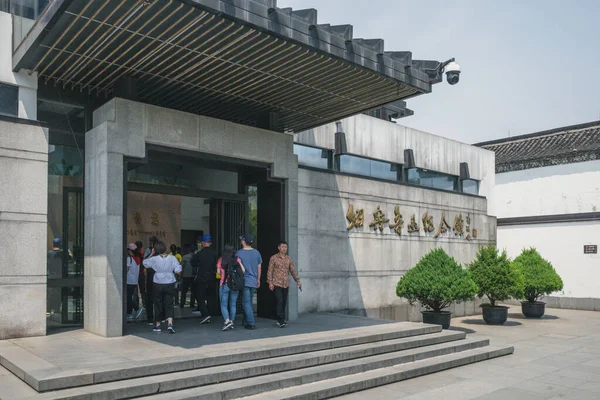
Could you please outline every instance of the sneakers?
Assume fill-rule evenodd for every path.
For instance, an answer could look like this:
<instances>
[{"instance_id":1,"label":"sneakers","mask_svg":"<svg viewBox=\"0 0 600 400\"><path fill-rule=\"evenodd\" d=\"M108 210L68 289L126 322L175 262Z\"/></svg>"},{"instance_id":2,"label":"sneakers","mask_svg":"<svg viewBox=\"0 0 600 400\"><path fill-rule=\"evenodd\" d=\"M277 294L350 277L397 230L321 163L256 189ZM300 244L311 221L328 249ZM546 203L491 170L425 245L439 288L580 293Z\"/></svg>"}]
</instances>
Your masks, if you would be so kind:
<instances>
[{"instance_id":1,"label":"sneakers","mask_svg":"<svg viewBox=\"0 0 600 400\"><path fill-rule=\"evenodd\" d=\"M170 324L169 324L167 329L169 334L174 334L175 332L175 331L172 325Z\"/></svg>"},{"instance_id":2,"label":"sneakers","mask_svg":"<svg viewBox=\"0 0 600 400\"><path fill-rule=\"evenodd\" d=\"M156 325L153 329L153 332L162 332L161 326L159 324L157 327Z\"/></svg>"},{"instance_id":3,"label":"sneakers","mask_svg":"<svg viewBox=\"0 0 600 400\"><path fill-rule=\"evenodd\" d=\"M250 330L254 330L256 329L255 325L246 324L244 327L245 329Z\"/></svg>"},{"instance_id":4,"label":"sneakers","mask_svg":"<svg viewBox=\"0 0 600 400\"><path fill-rule=\"evenodd\" d=\"M193 309L192 314L197 314L195 315L200 314L201 314L201 311L197 309L195 310L194 311Z\"/></svg>"},{"instance_id":5,"label":"sneakers","mask_svg":"<svg viewBox=\"0 0 600 400\"><path fill-rule=\"evenodd\" d=\"M281 328L283 328L287 326L287 324L284 320L284 322L277 322L277 326Z\"/></svg>"},{"instance_id":6,"label":"sneakers","mask_svg":"<svg viewBox=\"0 0 600 400\"><path fill-rule=\"evenodd\" d=\"M135 314L134 318L137 319L140 317L143 311L143 307L140 307Z\"/></svg>"},{"instance_id":7,"label":"sneakers","mask_svg":"<svg viewBox=\"0 0 600 400\"><path fill-rule=\"evenodd\" d=\"M211 321L211 316L206 316L208 317L203 318L201 322L200 323L200 324L204 324L212 322Z\"/></svg>"},{"instance_id":8,"label":"sneakers","mask_svg":"<svg viewBox=\"0 0 600 400\"><path fill-rule=\"evenodd\" d=\"M232 329L234 325L232 321L227 321L229 322L224 323L224 325L222 329L222 331L226 331Z\"/></svg>"}]
</instances>

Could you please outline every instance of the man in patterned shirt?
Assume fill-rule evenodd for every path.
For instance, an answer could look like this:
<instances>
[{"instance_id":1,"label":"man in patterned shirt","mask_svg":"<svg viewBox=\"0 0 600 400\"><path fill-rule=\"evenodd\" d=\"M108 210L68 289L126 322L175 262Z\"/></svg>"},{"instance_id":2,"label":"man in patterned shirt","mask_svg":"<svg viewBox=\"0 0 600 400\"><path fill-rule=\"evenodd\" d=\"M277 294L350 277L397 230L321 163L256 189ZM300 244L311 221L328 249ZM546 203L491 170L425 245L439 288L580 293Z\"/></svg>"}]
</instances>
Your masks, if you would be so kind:
<instances>
[{"instance_id":1,"label":"man in patterned shirt","mask_svg":"<svg viewBox=\"0 0 600 400\"><path fill-rule=\"evenodd\" d=\"M267 275L267 282L271 291L274 291L276 299L276 308L278 320L278 326L282 328L286 326L285 315L286 310L289 286L289 273L297 283L300 290L302 290L302 285L294 267L292 259L287 255L288 245L285 241L281 241L278 247L279 252L271 257L269 263Z\"/></svg>"}]
</instances>

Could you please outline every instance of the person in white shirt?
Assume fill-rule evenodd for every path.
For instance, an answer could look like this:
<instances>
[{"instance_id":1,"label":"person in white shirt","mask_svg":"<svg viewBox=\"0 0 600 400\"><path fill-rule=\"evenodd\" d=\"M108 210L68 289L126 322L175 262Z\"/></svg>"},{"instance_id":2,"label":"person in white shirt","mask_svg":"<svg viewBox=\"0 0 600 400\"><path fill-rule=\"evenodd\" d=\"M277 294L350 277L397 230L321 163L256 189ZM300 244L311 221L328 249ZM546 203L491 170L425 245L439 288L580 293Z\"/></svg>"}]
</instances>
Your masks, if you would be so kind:
<instances>
[{"instance_id":1,"label":"person in white shirt","mask_svg":"<svg viewBox=\"0 0 600 400\"><path fill-rule=\"evenodd\" d=\"M173 326L175 285L176 279L174 274L180 274L182 269L181 265L175 256L167 254L167 248L164 242L158 241L153 248L150 257L142 261L145 267L154 270L153 285L155 315L155 324L153 330L155 332L161 332L161 321L166 319L168 323L168 333L175 333Z\"/></svg>"},{"instance_id":2,"label":"person in white shirt","mask_svg":"<svg viewBox=\"0 0 600 400\"><path fill-rule=\"evenodd\" d=\"M135 243L130 243L127 247L128 251L127 262L127 319L139 318L144 308L139 306L139 300L137 288L138 288L139 272L140 268L135 259L133 252L137 250L137 247ZM135 316L132 314L135 309Z\"/></svg>"}]
</instances>

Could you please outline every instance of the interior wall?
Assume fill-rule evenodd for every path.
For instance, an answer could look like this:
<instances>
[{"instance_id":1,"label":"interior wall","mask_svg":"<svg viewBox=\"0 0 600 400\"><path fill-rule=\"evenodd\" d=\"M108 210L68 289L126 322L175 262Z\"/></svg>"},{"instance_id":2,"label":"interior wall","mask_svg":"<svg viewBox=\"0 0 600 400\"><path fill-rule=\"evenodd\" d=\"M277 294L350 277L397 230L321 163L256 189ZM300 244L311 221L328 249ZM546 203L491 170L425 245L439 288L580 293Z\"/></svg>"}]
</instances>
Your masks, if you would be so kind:
<instances>
[{"instance_id":1,"label":"interior wall","mask_svg":"<svg viewBox=\"0 0 600 400\"><path fill-rule=\"evenodd\" d=\"M140 239L146 247L148 243L148 237L152 236L156 236L168 246L171 244L179 244L181 227L181 196L168 195L152 193L136 192L129 191L127 194L127 243L135 242Z\"/></svg>"},{"instance_id":2,"label":"interior wall","mask_svg":"<svg viewBox=\"0 0 600 400\"><path fill-rule=\"evenodd\" d=\"M210 208L209 204L205 204L206 199L202 198L181 196L181 230L192 230L209 232L210 228Z\"/></svg>"}]
</instances>

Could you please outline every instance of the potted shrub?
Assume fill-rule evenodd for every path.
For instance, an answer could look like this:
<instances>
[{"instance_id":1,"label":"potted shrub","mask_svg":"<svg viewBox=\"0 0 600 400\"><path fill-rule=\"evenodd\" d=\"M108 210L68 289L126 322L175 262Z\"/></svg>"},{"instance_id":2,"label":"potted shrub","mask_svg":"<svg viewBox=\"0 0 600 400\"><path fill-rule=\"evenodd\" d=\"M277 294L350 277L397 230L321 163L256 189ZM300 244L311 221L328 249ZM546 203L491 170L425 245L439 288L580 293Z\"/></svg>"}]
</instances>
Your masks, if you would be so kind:
<instances>
[{"instance_id":1,"label":"potted shrub","mask_svg":"<svg viewBox=\"0 0 600 400\"><path fill-rule=\"evenodd\" d=\"M472 300L477 292L477 287L466 271L451 257L446 254L443 249L435 249L422 257L420 261L401 278L397 284L396 293L399 297L406 298L411 305L418 302L425 307L427 311L422 311L423 322L441 325L444 329L448 329L450 325L451 313L442 310L454 302Z\"/></svg>"},{"instance_id":2,"label":"potted shrub","mask_svg":"<svg viewBox=\"0 0 600 400\"><path fill-rule=\"evenodd\" d=\"M545 312L545 303L539 300L541 297L563 289L563 283L561 278L556 272L550 262L542 258L535 248L524 249L518 257L514 259L513 264L521 273L524 279L524 294L523 298L527 301L522 302L522 313L529 318L541 318Z\"/></svg>"},{"instance_id":3,"label":"potted shrub","mask_svg":"<svg viewBox=\"0 0 600 400\"><path fill-rule=\"evenodd\" d=\"M512 264L504 251L500 254L494 246L481 247L476 258L469 266L468 270L471 277L479 288L478 297L486 296L489 300L489 304L482 304L483 318L487 324L496 325L500 325L506 323L508 312L508 307L500 306L496 303L511 298L522 298L523 292L523 276Z\"/></svg>"}]
</instances>

